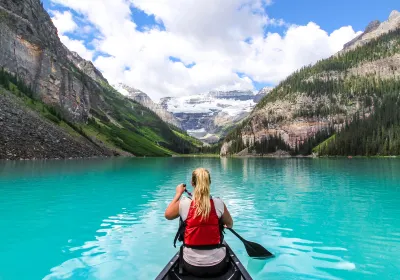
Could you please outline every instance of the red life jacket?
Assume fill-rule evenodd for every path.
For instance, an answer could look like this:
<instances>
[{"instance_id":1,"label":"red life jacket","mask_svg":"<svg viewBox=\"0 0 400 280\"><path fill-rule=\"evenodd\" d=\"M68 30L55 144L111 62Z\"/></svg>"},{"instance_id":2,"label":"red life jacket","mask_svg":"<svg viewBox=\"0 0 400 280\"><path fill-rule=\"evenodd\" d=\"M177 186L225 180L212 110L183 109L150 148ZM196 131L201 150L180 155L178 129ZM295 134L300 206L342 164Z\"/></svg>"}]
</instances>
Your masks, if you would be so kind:
<instances>
[{"instance_id":1,"label":"red life jacket","mask_svg":"<svg viewBox=\"0 0 400 280\"><path fill-rule=\"evenodd\" d=\"M211 246L221 244L221 235L219 218L218 218L213 200L210 198L211 206L211 210L208 219L204 219L200 216L195 217L196 208L195 207L194 201L192 201L190 206L189 211L187 218L185 222L184 239L184 245L188 247L205 246Z\"/></svg>"}]
</instances>

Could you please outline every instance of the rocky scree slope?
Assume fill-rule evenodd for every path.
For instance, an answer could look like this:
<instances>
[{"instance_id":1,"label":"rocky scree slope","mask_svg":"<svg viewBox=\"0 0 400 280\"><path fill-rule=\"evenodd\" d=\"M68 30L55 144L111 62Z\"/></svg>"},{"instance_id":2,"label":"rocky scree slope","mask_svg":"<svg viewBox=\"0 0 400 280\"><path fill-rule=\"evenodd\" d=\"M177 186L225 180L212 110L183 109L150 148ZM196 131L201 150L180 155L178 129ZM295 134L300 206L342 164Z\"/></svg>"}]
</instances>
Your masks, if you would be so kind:
<instances>
[{"instance_id":1,"label":"rocky scree slope","mask_svg":"<svg viewBox=\"0 0 400 280\"><path fill-rule=\"evenodd\" d=\"M80 133L93 137L112 150L121 150L135 155L166 156L176 153L196 151L198 148L175 132L155 114L145 107L125 97L113 89L92 63L84 60L75 53L69 51L59 40L56 28L39 0L0 0L0 67L24 83L34 94L33 99L41 101L55 109L64 120L77 125ZM3 125L12 125L10 122Z\"/></svg>"},{"instance_id":2,"label":"rocky scree slope","mask_svg":"<svg viewBox=\"0 0 400 280\"><path fill-rule=\"evenodd\" d=\"M339 131L351 122L357 114L361 120L373 116L375 109L381 106L386 95L398 95L400 91L399 87L400 75L400 13L394 10L387 21L382 23L374 22L369 25L363 34L351 42L345 45L344 50L328 59L320 61L313 66L305 67L294 73L281 83L267 96L262 99L247 119L227 136L221 150L221 156L235 154L247 148L257 154L283 149L288 145L288 150L295 153L307 145L305 149L310 153L311 147L317 145ZM269 145L270 140L274 141L274 146Z\"/></svg>"},{"instance_id":3,"label":"rocky scree slope","mask_svg":"<svg viewBox=\"0 0 400 280\"><path fill-rule=\"evenodd\" d=\"M94 157L112 156L113 154L107 149L95 145L83 137L78 135L74 137L49 120L45 119L36 112L27 108L21 100L9 92L0 87L0 126L1 130L0 137L0 159L9 159L13 160L28 159L41 159L58 158L62 159L69 158Z\"/></svg>"}]
</instances>

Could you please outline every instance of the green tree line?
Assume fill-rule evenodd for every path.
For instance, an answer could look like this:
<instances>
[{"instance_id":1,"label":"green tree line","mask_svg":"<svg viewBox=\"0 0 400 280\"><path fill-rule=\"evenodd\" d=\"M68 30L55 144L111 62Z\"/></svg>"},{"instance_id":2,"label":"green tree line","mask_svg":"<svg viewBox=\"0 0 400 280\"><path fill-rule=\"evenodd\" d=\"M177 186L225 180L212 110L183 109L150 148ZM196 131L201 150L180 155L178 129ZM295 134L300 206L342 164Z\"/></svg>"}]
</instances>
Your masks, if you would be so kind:
<instances>
[{"instance_id":1,"label":"green tree line","mask_svg":"<svg viewBox=\"0 0 400 280\"><path fill-rule=\"evenodd\" d=\"M329 156L340 155L346 156L350 155L355 156L383 156L400 155L400 94L390 94L384 98L382 102L376 101L380 103L375 109L373 114L367 117L359 113L355 114L352 119L347 121L343 129L335 135L333 139L319 146L316 152L320 154Z\"/></svg>"}]
</instances>

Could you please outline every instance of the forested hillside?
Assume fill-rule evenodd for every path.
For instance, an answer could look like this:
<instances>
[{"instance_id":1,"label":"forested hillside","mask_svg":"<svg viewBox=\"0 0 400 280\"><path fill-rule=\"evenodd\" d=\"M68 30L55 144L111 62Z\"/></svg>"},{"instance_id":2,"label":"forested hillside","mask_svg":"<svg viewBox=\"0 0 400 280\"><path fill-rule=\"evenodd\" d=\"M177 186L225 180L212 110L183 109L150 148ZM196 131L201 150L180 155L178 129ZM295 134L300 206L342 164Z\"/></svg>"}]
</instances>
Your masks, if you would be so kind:
<instances>
[{"instance_id":1,"label":"forested hillside","mask_svg":"<svg viewBox=\"0 0 400 280\"><path fill-rule=\"evenodd\" d=\"M321 155L386 155L399 154L399 128L398 115L395 109L400 93L400 20L395 22L399 28L390 31L381 36L350 50L340 52L334 56L298 70L281 83L267 96L259 103L248 119L244 123L229 134L221 151L222 155L235 154L241 152L245 147L258 154L264 154L266 149L270 153L280 150L285 150L294 155L300 154L305 155L315 152ZM323 145L318 145L326 140Z\"/></svg>"},{"instance_id":2,"label":"forested hillside","mask_svg":"<svg viewBox=\"0 0 400 280\"><path fill-rule=\"evenodd\" d=\"M351 155L355 156L364 155L368 156L377 155L387 156L396 155L400 155L400 97L398 93L400 88L397 88L394 94L389 94L383 98L383 101L375 109L372 115L366 118L362 117L362 114L358 113L351 119L347 121L343 129L335 135L315 148L313 152L323 155Z\"/></svg>"}]
</instances>

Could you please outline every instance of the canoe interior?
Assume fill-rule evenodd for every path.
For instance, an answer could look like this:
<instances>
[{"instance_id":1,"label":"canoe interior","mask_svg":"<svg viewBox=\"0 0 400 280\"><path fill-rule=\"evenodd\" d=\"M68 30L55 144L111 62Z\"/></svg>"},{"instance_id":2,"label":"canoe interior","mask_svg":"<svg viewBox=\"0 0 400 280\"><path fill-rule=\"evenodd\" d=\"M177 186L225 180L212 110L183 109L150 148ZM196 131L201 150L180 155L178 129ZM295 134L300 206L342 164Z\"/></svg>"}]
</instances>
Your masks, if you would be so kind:
<instances>
[{"instance_id":1,"label":"canoe interior","mask_svg":"<svg viewBox=\"0 0 400 280\"><path fill-rule=\"evenodd\" d=\"M156 280L198 280L202 279L217 280L229 279L230 280L252 280L252 278L229 246L225 243L230 255L230 263L229 270L223 275L216 278L200 278L188 275L180 275L178 272L179 252L171 259L167 265L157 277Z\"/></svg>"}]
</instances>

